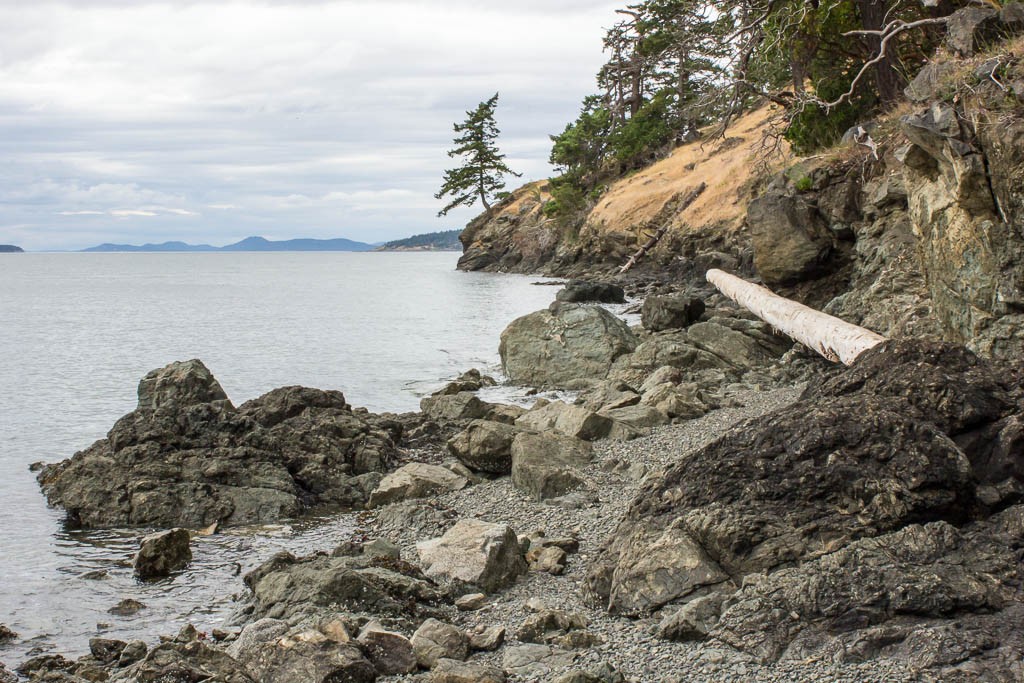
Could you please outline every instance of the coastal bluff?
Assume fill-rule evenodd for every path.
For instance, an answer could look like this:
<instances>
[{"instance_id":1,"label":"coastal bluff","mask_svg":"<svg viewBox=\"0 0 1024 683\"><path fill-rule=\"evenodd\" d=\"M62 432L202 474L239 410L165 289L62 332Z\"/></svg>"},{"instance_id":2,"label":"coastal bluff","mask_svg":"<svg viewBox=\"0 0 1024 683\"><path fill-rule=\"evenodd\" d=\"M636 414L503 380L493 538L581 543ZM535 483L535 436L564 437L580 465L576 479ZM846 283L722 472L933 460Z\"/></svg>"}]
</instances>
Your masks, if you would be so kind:
<instances>
[{"instance_id":1,"label":"coastal bluff","mask_svg":"<svg viewBox=\"0 0 1024 683\"><path fill-rule=\"evenodd\" d=\"M13 245L7 244L0 244L0 253L24 253L24 251L21 247Z\"/></svg>"}]
</instances>

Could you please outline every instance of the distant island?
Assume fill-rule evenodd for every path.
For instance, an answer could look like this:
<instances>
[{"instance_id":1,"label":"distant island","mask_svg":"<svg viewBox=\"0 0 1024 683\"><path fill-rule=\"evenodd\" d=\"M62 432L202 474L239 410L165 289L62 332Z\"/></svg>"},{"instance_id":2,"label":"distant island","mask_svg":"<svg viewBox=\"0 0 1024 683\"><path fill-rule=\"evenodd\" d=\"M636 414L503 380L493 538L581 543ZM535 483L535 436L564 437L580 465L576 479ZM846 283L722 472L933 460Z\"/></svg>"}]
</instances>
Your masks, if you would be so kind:
<instances>
[{"instance_id":1,"label":"distant island","mask_svg":"<svg viewBox=\"0 0 1024 683\"><path fill-rule=\"evenodd\" d=\"M458 238L461 230L456 229L447 231L422 234L399 240L390 241L379 247L378 251L462 251L462 245Z\"/></svg>"},{"instance_id":2,"label":"distant island","mask_svg":"<svg viewBox=\"0 0 1024 683\"><path fill-rule=\"evenodd\" d=\"M0 253L22 253L25 251L23 249L17 246L13 245L0 244Z\"/></svg>"},{"instance_id":3,"label":"distant island","mask_svg":"<svg viewBox=\"0 0 1024 683\"><path fill-rule=\"evenodd\" d=\"M220 247L205 244L193 245L178 241L171 241L158 244L149 243L142 245L113 244L107 243L82 250L84 252L270 252L291 251L314 252L341 251L360 252L374 250L374 245L342 238L328 239L311 239L305 238L280 241L273 241L257 236L252 236L235 243Z\"/></svg>"}]
</instances>

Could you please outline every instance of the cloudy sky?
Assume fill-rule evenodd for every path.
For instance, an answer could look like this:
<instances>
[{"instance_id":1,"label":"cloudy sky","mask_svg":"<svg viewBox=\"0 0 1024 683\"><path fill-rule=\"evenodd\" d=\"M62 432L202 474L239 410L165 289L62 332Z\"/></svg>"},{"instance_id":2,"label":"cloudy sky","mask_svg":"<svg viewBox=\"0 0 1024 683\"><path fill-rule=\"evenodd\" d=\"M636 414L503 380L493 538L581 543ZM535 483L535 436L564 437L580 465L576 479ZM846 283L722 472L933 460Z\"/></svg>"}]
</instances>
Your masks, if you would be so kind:
<instances>
[{"instance_id":1,"label":"cloudy sky","mask_svg":"<svg viewBox=\"0 0 1024 683\"><path fill-rule=\"evenodd\" d=\"M82 248L103 242L187 241L222 245L255 233L272 239L345 237L372 242L462 226L477 211L461 210L435 218L443 203L433 198L449 160L453 123L497 90L501 93L497 115L506 161L526 179L548 177L549 134L558 132L576 115L582 96L594 90L594 75L603 60L600 38L622 3L599 0L298 0L159 2L140 0L0 0L0 241L33 250Z\"/></svg>"}]
</instances>

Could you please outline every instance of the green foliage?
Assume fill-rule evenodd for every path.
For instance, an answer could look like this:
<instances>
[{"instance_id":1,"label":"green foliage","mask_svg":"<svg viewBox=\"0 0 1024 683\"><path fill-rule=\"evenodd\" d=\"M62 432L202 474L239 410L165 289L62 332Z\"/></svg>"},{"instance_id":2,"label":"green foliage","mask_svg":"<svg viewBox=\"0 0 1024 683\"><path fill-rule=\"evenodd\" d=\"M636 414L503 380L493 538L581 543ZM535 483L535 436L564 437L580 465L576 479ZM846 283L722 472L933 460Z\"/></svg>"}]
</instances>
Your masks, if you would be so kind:
<instances>
[{"instance_id":1,"label":"green foliage","mask_svg":"<svg viewBox=\"0 0 1024 683\"><path fill-rule=\"evenodd\" d=\"M794 182L795 188L800 192L806 192L812 189L813 185L813 181L811 177L807 175L800 175Z\"/></svg>"},{"instance_id":2,"label":"green foliage","mask_svg":"<svg viewBox=\"0 0 1024 683\"><path fill-rule=\"evenodd\" d=\"M659 155L665 148L670 146L676 135L675 120L670 110L671 94L663 91L650 101L644 104L638 112L609 135L609 147L619 165L620 172L635 169L641 167Z\"/></svg>"},{"instance_id":3,"label":"green foliage","mask_svg":"<svg viewBox=\"0 0 1024 683\"><path fill-rule=\"evenodd\" d=\"M453 230L428 233L416 235L404 239L389 241L383 245L385 249L418 248L428 248L440 250L453 250L462 248L459 239L461 230Z\"/></svg>"},{"instance_id":4,"label":"green foliage","mask_svg":"<svg viewBox=\"0 0 1024 683\"><path fill-rule=\"evenodd\" d=\"M437 215L443 216L458 206L472 206L478 198L486 209L490 209L488 197L493 197L506 187L503 178L505 173L517 177L521 175L510 170L504 162L504 155L500 154L495 143L499 133L494 118L494 112L499 96L497 92L493 97L479 104L475 110L466 112L467 118L462 124L454 124L454 131L458 134L454 140L455 147L448 152L448 157L463 157L463 166L445 171L442 186L434 198L452 197L450 201Z\"/></svg>"}]
</instances>

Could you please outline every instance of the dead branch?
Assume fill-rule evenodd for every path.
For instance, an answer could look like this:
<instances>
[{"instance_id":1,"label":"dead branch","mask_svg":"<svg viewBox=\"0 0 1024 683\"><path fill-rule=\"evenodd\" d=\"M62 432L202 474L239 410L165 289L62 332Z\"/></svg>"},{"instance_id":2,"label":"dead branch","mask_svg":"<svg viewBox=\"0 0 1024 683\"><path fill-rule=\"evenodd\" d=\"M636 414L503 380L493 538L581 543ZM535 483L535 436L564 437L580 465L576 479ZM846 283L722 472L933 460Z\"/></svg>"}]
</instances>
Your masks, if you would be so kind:
<instances>
[{"instance_id":1,"label":"dead branch","mask_svg":"<svg viewBox=\"0 0 1024 683\"><path fill-rule=\"evenodd\" d=\"M669 228L669 223L666 221L646 243L636 252L631 257L619 270L619 274L623 274L630 269L660 241ZM686 195L683 199L674 209L676 213L682 212L692 204L706 189L706 184L702 182L699 186Z\"/></svg>"}]
</instances>

